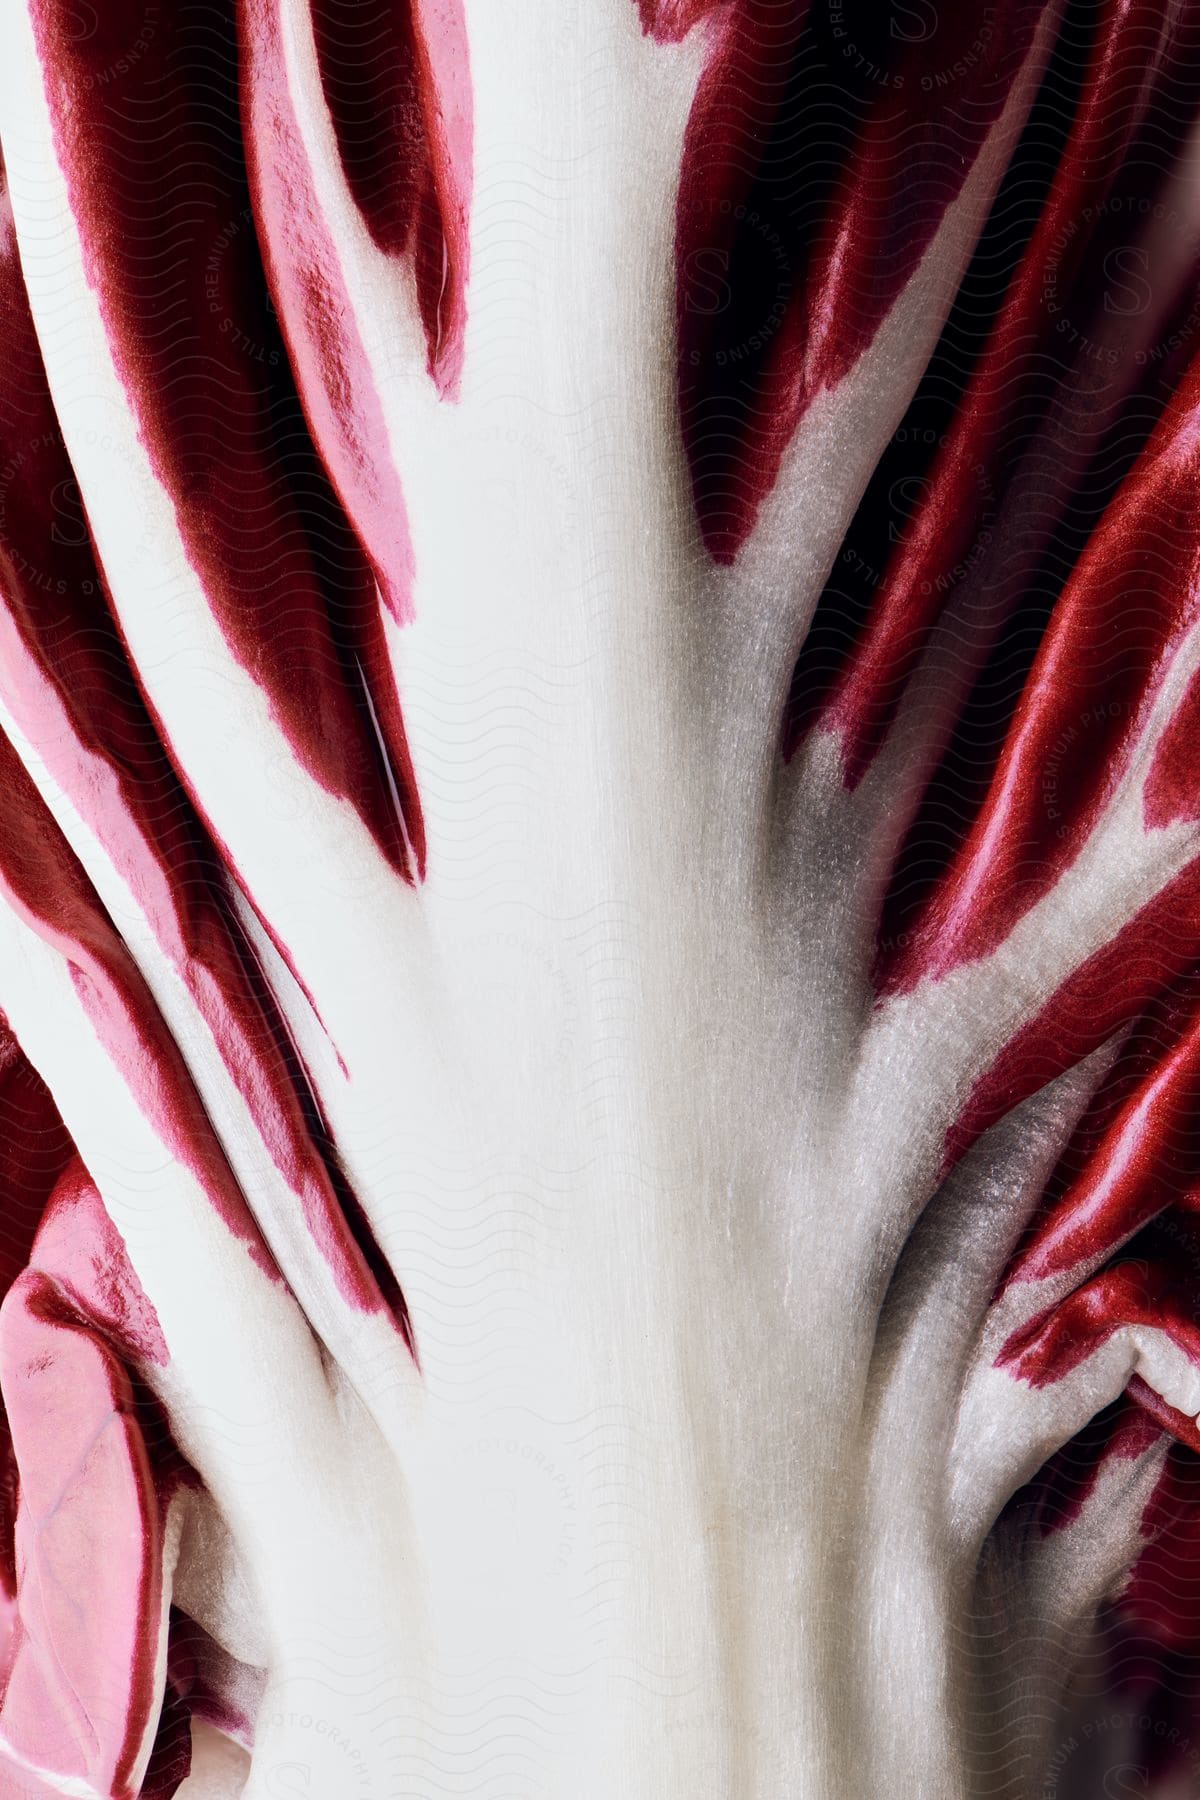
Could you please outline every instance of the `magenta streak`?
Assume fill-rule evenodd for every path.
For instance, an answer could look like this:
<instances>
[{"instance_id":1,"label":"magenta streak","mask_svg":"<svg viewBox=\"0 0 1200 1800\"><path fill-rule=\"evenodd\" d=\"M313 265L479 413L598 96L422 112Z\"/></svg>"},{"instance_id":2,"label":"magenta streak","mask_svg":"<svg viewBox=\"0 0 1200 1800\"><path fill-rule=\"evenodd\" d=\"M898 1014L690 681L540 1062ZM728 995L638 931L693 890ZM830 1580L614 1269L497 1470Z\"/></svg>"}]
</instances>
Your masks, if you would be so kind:
<instances>
[{"instance_id":1,"label":"magenta streak","mask_svg":"<svg viewBox=\"0 0 1200 1800\"><path fill-rule=\"evenodd\" d=\"M1148 829L1164 828L1179 821L1200 820L1200 670L1192 676L1183 701L1162 734L1146 783L1144 794L1144 817ZM1181 574L1181 585L1197 586L1197 572L1194 567L1190 577Z\"/></svg>"},{"instance_id":2,"label":"magenta streak","mask_svg":"<svg viewBox=\"0 0 1200 1800\"><path fill-rule=\"evenodd\" d=\"M17 1045L6 1020L0 1015L0 1192L5 1230L0 1234L0 1300L27 1267L37 1232L56 1183L76 1152L46 1088ZM8 1426L0 1409L0 1670L6 1665L5 1645L15 1622L16 1576L13 1551L17 1489L17 1475Z\"/></svg>"},{"instance_id":3,"label":"magenta streak","mask_svg":"<svg viewBox=\"0 0 1200 1800\"><path fill-rule=\"evenodd\" d=\"M881 962L877 981L883 993L902 992L994 951L1023 916L1051 890L1082 849L1125 771L1173 658L1195 625L1200 594L1200 359L1195 362L1065 586L1014 716L988 795L952 865L894 960ZM1047 771L1053 771L1053 802L1047 802Z\"/></svg>"},{"instance_id":4,"label":"magenta streak","mask_svg":"<svg viewBox=\"0 0 1200 1800\"><path fill-rule=\"evenodd\" d=\"M174 1156L193 1173L233 1236L245 1244L254 1261L274 1280L281 1279L266 1244L233 1179L179 1051L162 1022L140 974L93 893L84 872L6 740L0 741L0 885L13 909L39 937L63 956L76 992L105 1051L134 1094L142 1112Z\"/></svg>"},{"instance_id":5,"label":"magenta streak","mask_svg":"<svg viewBox=\"0 0 1200 1800\"><path fill-rule=\"evenodd\" d=\"M1162 1437L1156 1422L1135 1401L1131 1392L1098 1442L1096 1421L1051 1458L1023 1494L1021 1500L1036 1499L1036 1527L1043 1537L1078 1523L1095 1492L1102 1470L1112 1461L1137 1461Z\"/></svg>"},{"instance_id":6,"label":"magenta streak","mask_svg":"<svg viewBox=\"0 0 1200 1800\"><path fill-rule=\"evenodd\" d=\"M1200 1513L1196 1507L1195 1462L1185 1451L1200 1452L1200 1434L1194 1420L1166 1406L1136 1375L1130 1383L1129 1394L1187 1449L1171 1453L1141 1520L1141 1532L1148 1542L1117 1602L1120 1613L1140 1639L1150 1636L1162 1646L1194 1653L1199 1649L1197 1623L1200 1616Z\"/></svg>"},{"instance_id":7,"label":"magenta streak","mask_svg":"<svg viewBox=\"0 0 1200 1800\"><path fill-rule=\"evenodd\" d=\"M191 1760L191 1720L202 1719L248 1749L253 1747L255 1715L254 1694L257 1687L259 1701L266 1678L265 1671L253 1671L227 1654L194 1620L174 1606L169 1620L166 1691L154 1748L139 1800L169 1800L189 1771Z\"/></svg>"},{"instance_id":8,"label":"magenta streak","mask_svg":"<svg viewBox=\"0 0 1200 1800\"><path fill-rule=\"evenodd\" d=\"M181 1610L172 1609L168 1666L168 1684L177 1691L192 1716L202 1718L248 1749L253 1747L255 1721L254 1690L266 1688L266 1671L252 1670L225 1652L200 1625ZM245 1703L248 1698L252 1704L248 1710Z\"/></svg>"},{"instance_id":9,"label":"magenta streak","mask_svg":"<svg viewBox=\"0 0 1200 1800\"><path fill-rule=\"evenodd\" d=\"M45 744L50 772L70 793L88 801L85 818L109 850L194 1001L274 1163L301 1204L307 1225L346 1302L365 1312L389 1311L402 1331L408 1329L385 1298L337 1198L325 1164L311 1140L277 1044L278 1024L272 1024L261 996L253 994L204 871L196 865L185 876L186 860L176 853L169 864L167 847L155 844L150 813L135 814L119 777L104 759L81 746L68 717L48 683L40 694L35 683L41 671L32 662L25 664L25 681L9 685L26 704L13 709L36 743ZM8 616L0 610L0 647L7 641ZM36 694L38 710L32 719L28 707Z\"/></svg>"},{"instance_id":10,"label":"magenta streak","mask_svg":"<svg viewBox=\"0 0 1200 1800\"><path fill-rule=\"evenodd\" d=\"M431 353L431 370L444 397L455 400L459 394L465 345L466 307L470 251L469 225L473 174L473 107L468 38L462 0L414 0L414 32L421 74L421 97L432 172L446 246L445 263L438 288Z\"/></svg>"},{"instance_id":11,"label":"magenta streak","mask_svg":"<svg viewBox=\"0 0 1200 1800\"><path fill-rule=\"evenodd\" d=\"M987 1129L1029 1096L1078 1063L1129 1022L1200 955L1200 860L1194 860L1109 941L1070 976L1037 1014L1004 1045L990 1068L976 1081L959 1116L947 1134L942 1170L943 1178Z\"/></svg>"},{"instance_id":12,"label":"magenta streak","mask_svg":"<svg viewBox=\"0 0 1200 1800\"><path fill-rule=\"evenodd\" d=\"M694 266L718 275L724 291L726 272L733 274L740 213L750 192L779 110L807 12L807 0L736 0L715 10L708 9L707 60L698 85L686 131L676 207L675 239L677 388L682 428L692 474L693 499L710 554L729 562L752 524L759 502L775 481L782 445L769 468L759 460L761 484L755 487L754 456L743 456L723 406L715 430L703 407L705 395L691 371L711 353L710 335L726 305L693 307L688 278ZM641 23L663 42L677 42L704 14L685 0L664 7L644 0ZM795 310L795 295L788 292L788 307Z\"/></svg>"},{"instance_id":13,"label":"magenta streak","mask_svg":"<svg viewBox=\"0 0 1200 1800\"><path fill-rule=\"evenodd\" d=\"M473 113L468 40L461 0L390 0L389 4L364 8L353 0L312 0L312 17L321 75L347 184L372 239L386 256L411 257L428 350L430 372L443 396L452 399L458 394L464 348L473 149ZM250 0L257 7L272 0Z\"/></svg>"},{"instance_id":14,"label":"magenta streak","mask_svg":"<svg viewBox=\"0 0 1200 1800\"><path fill-rule=\"evenodd\" d=\"M643 32L661 44L678 43L706 16L736 4L738 0L636 0Z\"/></svg>"},{"instance_id":15,"label":"magenta streak","mask_svg":"<svg viewBox=\"0 0 1200 1800\"><path fill-rule=\"evenodd\" d=\"M196 1005L275 1165L299 1200L310 1231L348 1303L364 1311L392 1310L370 1269L370 1248L344 1215L327 1168L309 1132L279 1045L281 1026L269 991L254 992L213 881L218 875L126 669L88 545L54 529L46 498L66 486L71 470L61 447L15 259L0 253L0 315L6 320L9 357L0 380L0 454L10 475L0 559L0 676L17 723L42 754L49 770L111 856ZM50 572L50 590L21 572L36 569Z\"/></svg>"},{"instance_id":16,"label":"magenta streak","mask_svg":"<svg viewBox=\"0 0 1200 1800\"><path fill-rule=\"evenodd\" d=\"M1170 15L1156 0L1108 0L1107 16L1099 28L1072 129L1046 199L985 348L934 461L920 507L904 531L865 630L842 671L821 722L839 734L848 786L857 785L881 742L942 605L945 571L954 568L970 547L980 511L978 471L986 466L996 494L1001 492L1016 460L1010 453L997 465L992 461L1002 434L1028 401L1028 381L1023 376L1054 344L1056 321L1046 302L1047 269L1054 270L1055 294L1065 294L1091 239L1087 223L1101 206L1151 100L1155 62L1146 48L1169 29Z\"/></svg>"},{"instance_id":17,"label":"magenta streak","mask_svg":"<svg viewBox=\"0 0 1200 1800\"><path fill-rule=\"evenodd\" d=\"M12 681L12 665L0 650L9 690L25 702L12 708L35 742L46 745L49 770L68 792L88 801L84 816L111 854L194 1001L274 1163L300 1201L308 1227L346 1302L365 1312L385 1310L385 1302L341 1211L324 1162L310 1139L277 1046L276 1034L259 997L253 994L203 870L154 842L150 815L134 812L120 778L104 757L87 751L74 734L71 720L47 681L38 691L39 666L28 660L21 681ZM7 647L12 620L0 610L0 646Z\"/></svg>"},{"instance_id":18,"label":"magenta streak","mask_svg":"<svg viewBox=\"0 0 1200 1800\"><path fill-rule=\"evenodd\" d=\"M310 989L303 979L292 953L247 887L239 881L235 885L309 1008L335 1059L343 1077L349 1078L348 1067L326 1025ZM230 917L243 947L242 959L245 965L261 970L261 962L257 952L249 940L235 910L231 908ZM303 1065L296 1039L281 1008L278 1013L279 1027L296 1053L297 1062ZM228 848L213 831L213 839L228 870L236 866ZM304 1079L307 1090L312 1090L311 1077L304 1066ZM270 984L263 974L263 986L270 990Z\"/></svg>"},{"instance_id":19,"label":"magenta streak","mask_svg":"<svg viewBox=\"0 0 1200 1800\"><path fill-rule=\"evenodd\" d=\"M0 1235L0 1299L27 1266L35 1238L54 1187L76 1152L44 1083L22 1053L4 1017L0 1014L0 1199L4 1227Z\"/></svg>"},{"instance_id":20,"label":"magenta streak","mask_svg":"<svg viewBox=\"0 0 1200 1800\"><path fill-rule=\"evenodd\" d=\"M287 80L276 0L243 0L241 15L244 70L242 95L251 193L263 235L264 261L312 433L374 572L381 597L398 625L411 622L414 566L405 505L383 412L334 244L322 217ZM416 874L425 874L425 835L415 776L383 626L369 597L348 627L384 763L394 774Z\"/></svg>"},{"instance_id":21,"label":"magenta streak","mask_svg":"<svg viewBox=\"0 0 1200 1800\"><path fill-rule=\"evenodd\" d=\"M744 420L722 445L690 371L684 286L692 245L712 243L710 220L747 181L772 130L788 61L779 54L780 43L797 37L808 7L791 0L740 0L724 14L688 126L680 184L677 242L682 420L702 529L711 555L722 564L732 562L779 475L783 457L809 407L822 391L838 386L869 348L937 233L948 208L958 197L1027 57L1041 7L1032 0L1005 0L996 7L987 53L950 85L924 80L933 65L945 69L969 43L976 21L969 9L943 13L937 33L892 52L889 79L856 104L847 94L844 111L858 118L857 137L822 206L822 218L803 273L799 270L784 314L744 386L738 409ZM798 100L779 118L779 131L796 132Z\"/></svg>"},{"instance_id":22,"label":"magenta streak","mask_svg":"<svg viewBox=\"0 0 1200 1800\"><path fill-rule=\"evenodd\" d=\"M1149 1075L1131 1085L1120 1062L1097 1098L1096 1108L1104 1107L1108 1087L1119 1084L1125 1093L1078 1175L1031 1231L1029 1242L1015 1261L1005 1283L1053 1277L1085 1263L1101 1260L1169 1205L1185 1203L1200 1183L1200 1169L1189 1131L1200 1090L1200 1025L1193 1006L1181 1029L1177 1022L1155 1016L1146 1026L1155 1038L1167 1032L1172 1040Z\"/></svg>"},{"instance_id":23,"label":"magenta streak","mask_svg":"<svg viewBox=\"0 0 1200 1800\"><path fill-rule=\"evenodd\" d=\"M851 160L842 175L816 260L807 306L806 340L801 356L789 349L780 366L788 368L797 403L802 409L823 389L841 381L868 347L932 241L948 206L958 197L989 131L998 119L1027 56L1041 9L1025 0L1008 0L997 7L989 53L958 90L922 82L932 60L943 66L955 47L950 34L969 40L977 24L970 13L945 17L946 36L939 30L900 57L899 81L870 107Z\"/></svg>"},{"instance_id":24,"label":"magenta streak","mask_svg":"<svg viewBox=\"0 0 1200 1800\"><path fill-rule=\"evenodd\" d=\"M997 1367L1007 1367L1016 1377L1038 1388L1060 1380L1079 1366L1116 1331L1130 1324L1162 1330L1195 1363L1200 1365L1200 1328L1195 1321L1193 1296L1182 1291L1178 1280L1160 1265L1126 1261L1101 1272L1046 1313L1040 1315L1009 1338L997 1359Z\"/></svg>"},{"instance_id":25,"label":"magenta streak","mask_svg":"<svg viewBox=\"0 0 1200 1800\"><path fill-rule=\"evenodd\" d=\"M1167 1431L1183 1445L1195 1451L1200 1451L1200 1430L1195 1419L1170 1406L1137 1374L1130 1379L1126 1392L1129 1398L1163 1429Z\"/></svg>"},{"instance_id":26,"label":"magenta streak","mask_svg":"<svg viewBox=\"0 0 1200 1800\"><path fill-rule=\"evenodd\" d=\"M359 690L348 687L308 534L317 507L333 509L333 499L298 422L283 350L265 301L244 171L235 154L239 134L230 37L212 11L164 12L160 28L121 85L119 109L92 65L101 52L50 0L34 0L32 9L50 114L90 283L99 300L115 368L135 411L154 473L173 501L180 541L232 653L269 698L273 716L303 768L328 792L351 802L398 873L412 878L405 837ZM374 581L348 542L336 576L336 602L343 617L377 606ZM128 110L149 107L158 123L154 157L128 156ZM414 845L420 840L416 797L403 766L394 772ZM135 0L109 0L114 31ZM162 268L170 265L172 304L164 308Z\"/></svg>"},{"instance_id":27,"label":"magenta streak","mask_svg":"<svg viewBox=\"0 0 1200 1800\"><path fill-rule=\"evenodd\" d=\"M256 217L264 228L264 263L314 437L370 558L386 605L399 625L412 620L413 557L402 490L395 470L386 424L335 246L323 218L293 104L281 39L280 0L243 0L241 15L244 68L241 87L251 191Z\"/></svg>"}]
</instances>

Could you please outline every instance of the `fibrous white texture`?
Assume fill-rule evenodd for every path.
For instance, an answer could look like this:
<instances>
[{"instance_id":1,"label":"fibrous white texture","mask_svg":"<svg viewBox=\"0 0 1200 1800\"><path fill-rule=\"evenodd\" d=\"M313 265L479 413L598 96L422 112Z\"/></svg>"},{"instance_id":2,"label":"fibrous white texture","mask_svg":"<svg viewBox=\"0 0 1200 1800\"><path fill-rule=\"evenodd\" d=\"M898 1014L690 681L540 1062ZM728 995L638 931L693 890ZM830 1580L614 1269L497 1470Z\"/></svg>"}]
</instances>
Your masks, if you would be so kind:
<instances>
[{"instance_id":1,"label":"fibrous white texture","mask_svg":"<svg viewBox=\"0 0 1200 1800\"><path fill-rule=\"evenodd\" d=\"M1060 17L1048 6L974 165L868 350L804 412L752 534L728 565L709 558L694 513L675 397L676 197L688 122L711 43L699 29L669 48L643 32L632 1L464 0L474 117L467 324L457 399L432 381L411 269L374 245L342 169L306 4L281 0L275 15L296 131L284 148L310 167L320 241L339 264L406 506L413 555L412 622L385 622L428 837L425 881L405 882L353 806L307 771L267 690L219 624L103 312L31 11L16 5L2 33L0 117L23 273L52 396L124 644L161 737L233 875L237 913L287 1020L344 1172L403 1291L420 1365L384 1313L356 1311L339 1288L136 887L1 691L0 723L137 965L287 1286L252 1261L143 1097L147 1072L113 1055L59 943L13 904L0 907L0 1005L65 1121L157 1315L170 1360L143 1371L203 1489L175 1501L183 1545L164 1589L261 1688L251 1754L199 1723L185 1800L473 1795L479 1800L854 1799L881 1791L950 1800L1035 1793L1072 1652L1135 1555L1165 1446L1108 1468L1076 1524L1032 1545L997 1520L1018 1487L1138 1374L1172 1409L1200 1414L1198 1369L1166 1331L1129 1323L1059 1382L1035 1388L996 1363L1010 1336L1048 1303L1038 1283L993 1294L1069 1135L1116 1053L1112 1044L1013 1109L944 1176L945 1138L1000 1049L1197 854L1196 822L1146 827L1142 792L1157 744L1192 680L1200 638L1180 647L1132 759L1071 866L992 951L875 1002L870 983L877 909L920 783L892 750L851 790L832 734L816 731L785 769L776 754L794 661L848 526L925 369L1031 105ZM267 257L287 260L289 219L260 220Z\"/></svg>"}]
</instances>

